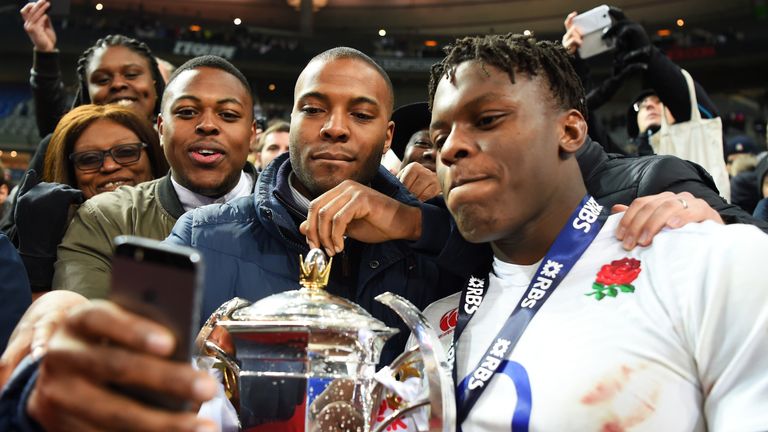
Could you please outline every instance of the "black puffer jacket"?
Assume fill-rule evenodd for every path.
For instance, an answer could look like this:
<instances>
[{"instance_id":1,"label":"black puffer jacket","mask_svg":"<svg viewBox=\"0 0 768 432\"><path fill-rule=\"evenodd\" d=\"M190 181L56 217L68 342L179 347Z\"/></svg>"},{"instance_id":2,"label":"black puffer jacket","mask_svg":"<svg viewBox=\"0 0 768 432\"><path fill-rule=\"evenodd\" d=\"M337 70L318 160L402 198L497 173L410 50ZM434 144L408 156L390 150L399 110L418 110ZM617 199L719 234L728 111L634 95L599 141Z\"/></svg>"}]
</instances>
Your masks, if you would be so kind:
<instances>
[{"instance_id":1,"label":"black puffer jacket","mask_svg":"<svg viewBox=\"0 0 768 432\"><path fill-rule=\"evenodd\" d=\"M702 199L720 214L725 223L745 223L754 225L768 233L768 224L755 218L737 206L729 204L719 195L712 177L700 165L672 156L655 156L629 157L604 152L601 145L588 138L576 156L588 191L601 205L610 206L617 204L629 205L635 198L648 195L654 195L665 191L674 192L689 192L694 196Z\"/></svg>"},{"instance_id":2,"label":"black puffer jacket","mask_svg":"<svg viewBox=\"0 0 768 432\"><path fill-rule=\"evenodd\" d=\"M737 206L729 204L718 194L717 189L710 175L700 165L672 156L661 156L629 157L605 152L600 144L588 139L576 155L588 191L601 205L610 206L617 204L629 205L636 198L668 191L676 193L686 191L704 200L717 211L726 223L745 223L754 225L768 233L768 223L755 218Z\"/></svg>"}]
</instances>

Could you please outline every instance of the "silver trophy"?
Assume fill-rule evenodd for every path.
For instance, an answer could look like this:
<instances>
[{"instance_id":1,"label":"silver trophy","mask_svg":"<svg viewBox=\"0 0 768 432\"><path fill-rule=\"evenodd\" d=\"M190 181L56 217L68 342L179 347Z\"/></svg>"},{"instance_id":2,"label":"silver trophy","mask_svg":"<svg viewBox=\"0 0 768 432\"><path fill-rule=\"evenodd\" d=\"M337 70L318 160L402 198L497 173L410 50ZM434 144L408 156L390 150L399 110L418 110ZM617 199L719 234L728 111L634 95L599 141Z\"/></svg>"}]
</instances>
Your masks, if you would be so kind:
<instances>
[{"instance_id":1,"label":"silver trophy","mask_svg":"<svg viewBox=\"0 0 768 432\"><path fill-rule=\"evenodd\" d=\"M394 422L406 417L414 424L413 416L420 416L419 427L413 429L448 432L455 430L455 405L453 384L443 348L436 334L416 307L406 300L388 292L375 298L396 312L409 327L417 343L374 377L382 348L386 340L399 331L385 325L356 304L325 292L331 265L319 249L313 249L300 264L300 289L282 292L253 303L237 298L223 304L208 320L198 336L197 345L201 355L215 357L218 368L222 370L226 395L237 411L241 431L287 431L384 431ZM415 379L421 391L409 397L398 394L387 381ZM380 407L385 404L389 408L383 415Z\"/></svg>"}]
</instances>

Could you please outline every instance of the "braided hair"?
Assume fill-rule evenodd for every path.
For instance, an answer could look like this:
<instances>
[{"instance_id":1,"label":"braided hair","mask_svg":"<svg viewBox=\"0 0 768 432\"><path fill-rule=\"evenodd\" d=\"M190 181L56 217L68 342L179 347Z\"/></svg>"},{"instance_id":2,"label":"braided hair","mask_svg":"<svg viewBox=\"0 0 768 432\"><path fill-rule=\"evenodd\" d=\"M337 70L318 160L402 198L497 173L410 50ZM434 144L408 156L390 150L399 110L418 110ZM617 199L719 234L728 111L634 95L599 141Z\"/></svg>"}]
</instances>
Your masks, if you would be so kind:
<instances>
[{"instance_id":1,"label":"braided hair","mask_svg":"<svg viewBox=\"0 0 768 432\"><path fill-rule=\"evenodd\" d=\"M583 86L571 64L566 50L560 44L547 41L537 41L531 36L510 33L505 35L470 36L459 39L444 49L446 56L441 62L433 65L430 72L429 93L430 110L434 101L435 93L440 80L445 76L454 83L456 68L463 62L477 60L484 66L491 65L507 72L511 82L515 84L515 73L523 73L532 77L543 71L557 106L562 109L576 109L587 119L587 111Z\"/></svg>"},{"instance_id":2,"label":"braided hair","mask_svg":"<svg viewBox=\"0 0 768 432\"><path fill-rule=\"evenodd\" d=\"M149 65L154 83L157 99L155 103L154 112L159 114L160 110L161 97L165 88L165 83L162 76L156 59L147 45L141 41L122 35L119 34L115 35L109 35L96 41L94 45L85 50L79 58L77 62L78 87L73 104L73 108L82 105L92 103L88 90L88 83L87 68L96 50L102 48L114 46L122 46L128 48L146 59Z\"/></svg>"}]
</instances>

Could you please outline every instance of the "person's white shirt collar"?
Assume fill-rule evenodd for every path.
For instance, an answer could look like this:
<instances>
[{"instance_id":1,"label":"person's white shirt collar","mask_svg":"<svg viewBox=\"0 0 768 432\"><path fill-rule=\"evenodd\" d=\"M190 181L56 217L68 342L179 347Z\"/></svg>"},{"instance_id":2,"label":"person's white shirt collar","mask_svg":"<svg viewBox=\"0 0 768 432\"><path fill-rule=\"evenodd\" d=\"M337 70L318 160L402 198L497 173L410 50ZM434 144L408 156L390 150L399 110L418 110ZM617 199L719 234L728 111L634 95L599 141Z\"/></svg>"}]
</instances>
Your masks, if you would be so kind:
<instances>
[{"instance_id":1,"label":"person's white shirt collar","mask_svg":"<svg viewBox=\"0 0 768 432\"><path fill-rule=\"evenodd\" d=\"M294 176L292 172L288 177L290 190L295 203L300 208L297 210L301 210L307 213L311 201L299 192L294 186L293 182Z\"/></svg>"},{"instance_id":2,"label":"person's white shirt collar","mask_svg":"<svg viewBox=\"0 0 768 432\"><path fill-rule=\"evenodd\" d=\"M178 183L171 177L172 184L178 196L183 209L186 211L209 204L229 202L234 199L251 194L253 189L253 178L247 173L241 170L241 176L236 186L230 191L224 195L218 198L211 198L196 193L186 188Z\"/></svg>"}]
</instances>

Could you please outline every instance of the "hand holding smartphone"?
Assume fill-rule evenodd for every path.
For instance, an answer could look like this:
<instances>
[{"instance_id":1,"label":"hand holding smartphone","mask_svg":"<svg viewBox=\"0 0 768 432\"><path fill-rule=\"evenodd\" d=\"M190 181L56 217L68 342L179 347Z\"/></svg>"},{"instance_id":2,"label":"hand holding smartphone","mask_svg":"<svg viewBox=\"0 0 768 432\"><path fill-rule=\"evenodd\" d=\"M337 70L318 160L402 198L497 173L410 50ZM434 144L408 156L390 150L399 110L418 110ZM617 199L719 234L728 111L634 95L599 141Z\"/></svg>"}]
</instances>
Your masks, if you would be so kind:
<instances>
[{"instance_id":1,"label":"hand holding smartphone","mask_svg":"<svg viewBox=\"0 0 768 432\"><path fill-rule=\"evenodd\" d=\"M67 16L70 14L71 0L46 0L51 4L46 14L52 17ZM38 0L32 0L28 3L34 3Z\"/></svg>"},{"instance_id":2,"label":"hand holding smartphone","mask_svg":"<svg viewBox=\"0 0 768 432\"><path fill-rule=\"evenodd\" d=\"M606 5L602 5L578 15L573 18L573 25L577 27L582 36L582 43L578 50L580 57L584 59L592 57L607 51L612 50L615 46L615 40L610 38L603 38L604 33L613 25L612 19L609 13L610 8Z\"/></svg>"},{"instance_id":3,"label":"hand holding smartphone","mask_svg":"<svg viewBox=\"0 0 768 432\"><path fill-rule=\"evenodd\" d=\"M200 253L191 248L166 244L154 240L131 236L118 236L114 241L116 247L112 267L112 285L110 299L127 310L150 319L170 329L176 337L176 347L170 359L188 364L192 357L194 338L200 326L199 317L202 281L202 266ZM147 404L174 410L186 409L184 402L172 400L159 394L146 392L136 389L122 389L120 390Z\"/></svg>"}]
</instances>

